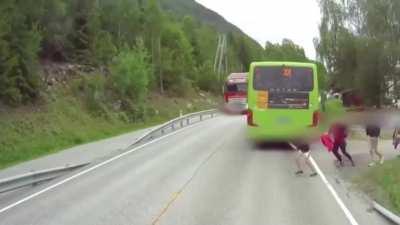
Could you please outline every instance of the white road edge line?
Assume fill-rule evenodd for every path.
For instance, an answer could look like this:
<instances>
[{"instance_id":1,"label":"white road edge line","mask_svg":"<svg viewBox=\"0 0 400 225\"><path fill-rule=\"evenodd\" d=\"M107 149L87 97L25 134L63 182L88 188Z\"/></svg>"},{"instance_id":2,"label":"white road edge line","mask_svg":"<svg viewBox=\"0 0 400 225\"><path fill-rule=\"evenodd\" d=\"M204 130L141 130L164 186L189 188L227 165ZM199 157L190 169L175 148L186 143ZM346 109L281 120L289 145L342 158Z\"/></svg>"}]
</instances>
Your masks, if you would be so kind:
<instances>
[{"instance_id":1,"label":"white road edge line","mask_svg":"<svg viewBox=\"0 0 400 225\"><path fill-rule=\"evenodd\" d=\"M184 131L187 129L197 125L202 124L203 123L195 123L193 124L188 126L180 129L171 133L153 140L149 142L132 149L116 156L92 167L78 173L61 181L50 186L44 189L26 197L1 209L0 210L0 214L1 214L15 207L36 197L55 188L64 184L79 177L88 173L94 170L104 166L112 162L132 153L141 149L149 145L164 139L168 137Z\"/></svg>"},{"instance_id":2,"label":"white road edge line","mask_svg":"<svg viewBox=\"0 0 400 225\"><path fill-rule=\"evenodd\" d=\"M316 162L313 158L311 155L310 160L316 170L320 176L323 182L327 187L330 192L333 196L336 201L344 213L351 224L352 225L359 225L357 221L356 221L354 217L339 196L333 187L329 182Z\"/></svg>"}]
</instances>

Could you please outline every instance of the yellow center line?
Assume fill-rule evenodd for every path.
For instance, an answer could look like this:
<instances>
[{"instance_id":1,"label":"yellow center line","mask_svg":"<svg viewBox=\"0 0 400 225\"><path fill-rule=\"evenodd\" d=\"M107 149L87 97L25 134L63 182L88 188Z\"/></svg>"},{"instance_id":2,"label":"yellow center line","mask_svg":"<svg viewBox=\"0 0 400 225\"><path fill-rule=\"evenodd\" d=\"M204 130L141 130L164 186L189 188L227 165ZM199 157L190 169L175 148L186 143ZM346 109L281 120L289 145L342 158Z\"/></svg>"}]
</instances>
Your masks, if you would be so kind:
<instances>
[{"instance_id":1,"label":"yellow center line","mask_svg":"<svg viewBox=\"0 0 400 225\"><path fill-rule=\"evenodd\" d=\"M178 198L182 191L180 191L175 193L174 193L172 197L165 207L161 210L160 214L156 217L151 224L154 225L158 224L162 216L167 212L170 207Z\"/></svg>"},{"instance_id":2,"label":"yellow center line","mask_svg":"<svg viewBox=\"0 0 400 225\"><path fill-rule=\"evenodd\" d=\"M151 225L155 225L159 224L160 221L163 216L167 213L168 209L172 206L174 202L176 202L179 196L185 191L186 187L190 184L200 171L203 166L218 152L223 148L220 148L218 147L224 143L226 139L222 139L220 144L216 146L216 150L211 153L196 169L192 175L180 189L179 191L174 193L172 196L172 197L165 207L163 208L156 218L152 221Z\"/></svg>"}]
</instances>

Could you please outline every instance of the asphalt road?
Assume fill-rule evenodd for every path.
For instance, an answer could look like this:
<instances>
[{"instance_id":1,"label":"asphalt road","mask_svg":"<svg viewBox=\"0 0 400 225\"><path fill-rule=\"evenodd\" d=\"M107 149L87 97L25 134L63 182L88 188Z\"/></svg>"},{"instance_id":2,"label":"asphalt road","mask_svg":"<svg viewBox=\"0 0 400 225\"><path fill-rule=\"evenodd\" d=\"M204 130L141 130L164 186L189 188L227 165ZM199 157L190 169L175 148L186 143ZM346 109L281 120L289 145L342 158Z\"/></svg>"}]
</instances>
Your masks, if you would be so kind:
<instances>
[{"instance_id":1,"label":"asphalt road","mask_svg":"<svg viewBox=\"0 0 400 225\"><path fill-rule=\"evenodd\" d=\"M287 149L263 148L255 146L245 138L245 118L223 116L200 123L150 144L136 151L47 191L0 214L0 225L84 225L149 225L153 224L180 225L233 225L237 224L306 225L326 225L351 224L320 177L294 176L295 169L293 159L295 153ZM339 195L344 198L359 224L389 224L377 215L366 211L367 207L355 199L348 199L338 191ZM65 179L65 177L45 185L17 193L19 197L0 198L0 209L8 205ZM316 161L323 161L324 154L318 154ZM319 165L323 171L325 165Z\"/></svg>"}]
</instances>

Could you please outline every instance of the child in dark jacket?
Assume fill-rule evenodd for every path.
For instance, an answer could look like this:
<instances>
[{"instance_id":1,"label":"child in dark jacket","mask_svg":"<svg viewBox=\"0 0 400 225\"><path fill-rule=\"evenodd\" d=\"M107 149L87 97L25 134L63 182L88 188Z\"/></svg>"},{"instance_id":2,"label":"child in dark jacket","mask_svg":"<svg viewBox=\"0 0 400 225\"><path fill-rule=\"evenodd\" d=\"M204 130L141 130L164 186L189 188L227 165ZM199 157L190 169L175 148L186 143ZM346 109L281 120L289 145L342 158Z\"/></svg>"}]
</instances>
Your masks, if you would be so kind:
<instances>
[{"instance_id":1,"label":"child in dark jacket","mask_svg":"<svg viewBox=\"0 0 400 225\"><path fill-rule=\"evenodd\" d=\"M330 134L333 136L333 140L334 142L332 151L341 166L345 165L344 164L343 161L342 156L339 152L339 148L341 150L342 154L346 156L350 161L353 167L355 164L351 155L347 152L346 148L347 142L346 144L347 132L347 128L344 124L338 123L337 123L332 126L330 130Z\"/></svg>"}]
</instances>

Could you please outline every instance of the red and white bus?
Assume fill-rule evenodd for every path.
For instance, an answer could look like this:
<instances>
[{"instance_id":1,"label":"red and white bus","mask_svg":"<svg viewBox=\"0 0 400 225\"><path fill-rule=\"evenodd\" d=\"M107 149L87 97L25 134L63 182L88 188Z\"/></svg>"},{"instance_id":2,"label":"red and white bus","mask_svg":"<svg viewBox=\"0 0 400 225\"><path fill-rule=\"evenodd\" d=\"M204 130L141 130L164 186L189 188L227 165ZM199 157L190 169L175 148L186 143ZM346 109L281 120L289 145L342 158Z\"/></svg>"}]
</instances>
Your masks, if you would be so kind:
<instances>
[{"instance_id":1,"label":"red and white bus","mask_svg":"<svg viewBox=\"0 0 400 225\"><path fill-rule=\"evenodd\" d=\"M247 110L247 73L231 73L227 78L225 82L224 89L224 97L227 108L234 112L243 113Z\"/></svg>"}]
</instances>

